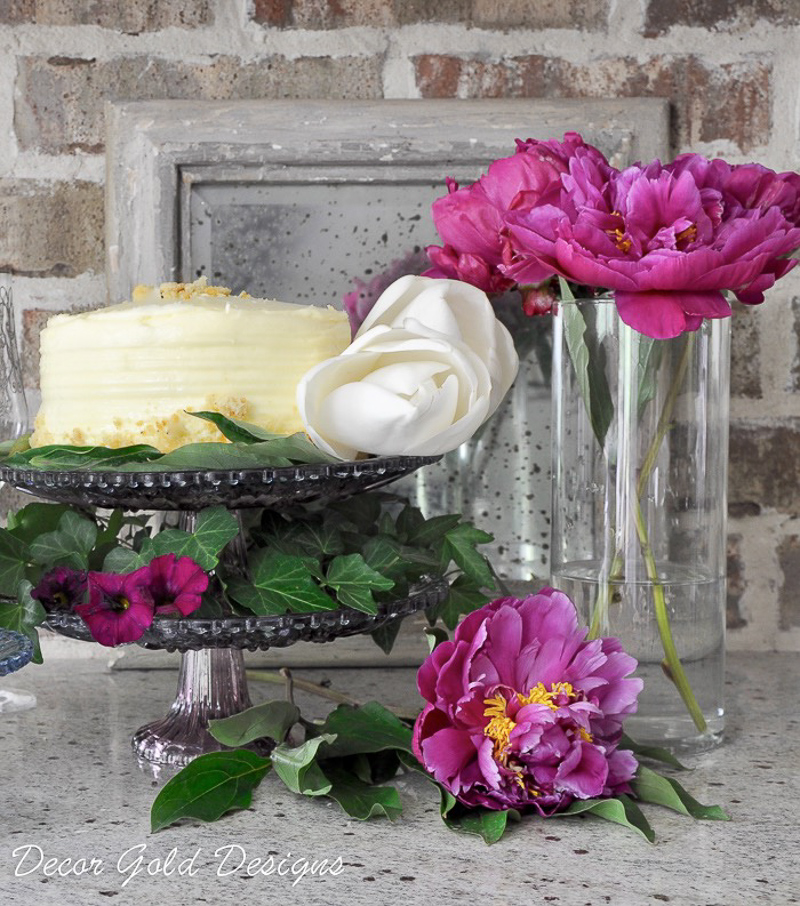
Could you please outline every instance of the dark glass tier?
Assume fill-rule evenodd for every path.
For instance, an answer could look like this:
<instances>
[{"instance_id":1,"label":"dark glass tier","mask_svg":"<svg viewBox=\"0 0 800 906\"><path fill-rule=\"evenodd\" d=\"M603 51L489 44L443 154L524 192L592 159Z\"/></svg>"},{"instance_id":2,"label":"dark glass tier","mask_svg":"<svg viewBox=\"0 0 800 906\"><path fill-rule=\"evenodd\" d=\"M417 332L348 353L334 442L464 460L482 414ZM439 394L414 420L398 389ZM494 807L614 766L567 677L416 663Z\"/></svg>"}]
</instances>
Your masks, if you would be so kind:
<instances>
[{"instance_id":1,"label":"dark glass tier","mask_svg":"<svg viewBox=\"0 0 800 906\"><path fill-rule=\"evenodd\" d=\"M0 677L19 670L30 662L34 652L33 645L30 639L18 632L4 629L0 629Z\"/></svg>"},{"instance_id":2,"label":"dark glass tier","mask_svg":"<svg viewBox=\"0 0 800 906\"><path fill-rule=\"evenodd\" d=\"M174 472L61 471L0 467L0 479L20 490L49 500L81 506L89 505L112 508L163 510L196 510L220 504L231 509L262 507L276 509L316 499L335 499L375 489L406 475L425 465L438 461L440 457L398 456L328 464L314 464L258 469L219 471L190 470Z\"/></svg>"},{"instance_id":3,"label":"dark glass tier","mask_svg":"<svg viewBox=\"0 0 800 906\"><path fill-rule=\"evenodd\" d=\"M136 643L146 649L184 652L206 648L230 648L254 651L288 646L301 641L328 642L337 638L373 631L391 620L409 615L440 603L448 592L448 583L444 578L413 588L408 597L380 605L376 616L348 608L310 613L204 619L156 617L151 626ZM64 611L48 613L46 624L63 636L86 641L93 641L87 625L77 614Z\"/></svg>"}]
</instances>

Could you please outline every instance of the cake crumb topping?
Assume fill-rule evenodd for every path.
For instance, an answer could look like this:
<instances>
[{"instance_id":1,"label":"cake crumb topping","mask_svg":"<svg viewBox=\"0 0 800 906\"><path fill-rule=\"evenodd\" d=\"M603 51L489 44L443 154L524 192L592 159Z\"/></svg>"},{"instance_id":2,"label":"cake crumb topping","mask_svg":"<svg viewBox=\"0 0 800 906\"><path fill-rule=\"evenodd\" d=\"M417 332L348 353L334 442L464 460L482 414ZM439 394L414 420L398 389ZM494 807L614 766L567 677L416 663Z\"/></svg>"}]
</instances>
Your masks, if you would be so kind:
<instances>
[{"instance_id":1,"label":"cake crumb topping","mask_svg":"<svg viewBox=\"0 0 800 906\"><path fill-rule=\"evenodd\" d=\"M141 284L136 286L133 291L132 297L134 301L144 300L150 297L155 293L164 301L186 301L198 296L226 297L231 295L231 290L227 287L208 285L206 276L202 276L190 283L168 282L160 284L157 288L149 285ZM239 298L250 298L249 293L243 292L239 294Z\"/></svg>"}]
</instances>

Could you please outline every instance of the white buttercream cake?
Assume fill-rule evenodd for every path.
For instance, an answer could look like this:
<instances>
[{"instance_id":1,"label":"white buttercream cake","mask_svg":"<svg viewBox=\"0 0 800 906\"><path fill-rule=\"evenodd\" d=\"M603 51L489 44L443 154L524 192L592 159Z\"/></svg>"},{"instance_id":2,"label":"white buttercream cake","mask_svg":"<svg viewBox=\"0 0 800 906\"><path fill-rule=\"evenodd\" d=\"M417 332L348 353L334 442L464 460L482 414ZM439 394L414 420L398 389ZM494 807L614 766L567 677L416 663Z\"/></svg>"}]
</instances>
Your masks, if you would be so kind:
<instances>
[{"instance_id":1,"label":"white buttercream cake","mask_svg":"<svg viewBox=\"0 0 800 906\"><path fill-rule=\"evenodd\" d=\"M220 412L284 435L304 430L295 402L297 382L313 366L342 352L351 341L347 315L334 309L232 295L226 288L209 286L202 277L192 284L166 283L158 287L138 286L130 301L89 312L53 316L41 333L40 383L42 399L31 444L37 446L56 443L117 447L144 442L166 452L187 443L225 440L215 425L186 414L186 410Z\"/></svg>"}]
</instances>

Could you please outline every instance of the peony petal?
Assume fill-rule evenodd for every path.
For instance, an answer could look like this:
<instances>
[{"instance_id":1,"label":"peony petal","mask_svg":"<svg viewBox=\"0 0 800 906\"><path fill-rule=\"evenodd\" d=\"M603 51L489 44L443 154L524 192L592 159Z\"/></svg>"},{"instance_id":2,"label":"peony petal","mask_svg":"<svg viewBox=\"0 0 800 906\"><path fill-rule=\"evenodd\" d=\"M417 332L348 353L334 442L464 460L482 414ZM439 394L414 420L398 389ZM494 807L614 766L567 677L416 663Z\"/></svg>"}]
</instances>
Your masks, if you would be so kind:
<instances>
[{"instance_id":1,"label":"peony petal","mask_svg":"<svg viewBox=\"0 0 800 906\"><path fill-rule=\"evenodd\" d=\"M617 290L615 297L618 313L623 322L640 333L655 339L666 339L676 337L687 330L687 322L685 314L678 300L678 293L660 292L631 293Z\"/></svg>"}]
</instances>

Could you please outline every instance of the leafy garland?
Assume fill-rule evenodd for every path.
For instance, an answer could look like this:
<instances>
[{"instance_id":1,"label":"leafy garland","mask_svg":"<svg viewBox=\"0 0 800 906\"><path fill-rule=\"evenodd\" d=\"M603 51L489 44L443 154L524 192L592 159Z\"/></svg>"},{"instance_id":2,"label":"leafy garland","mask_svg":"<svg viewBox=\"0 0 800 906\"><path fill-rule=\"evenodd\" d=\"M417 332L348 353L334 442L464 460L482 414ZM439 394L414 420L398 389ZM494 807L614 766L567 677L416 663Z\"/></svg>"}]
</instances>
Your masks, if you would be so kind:
<instances>
[{"instance_id":1,"label":"leafy garland","mask_svg":"<svg viewBox=\"0 0 800 906\"><path fill-rule=\"evenodd\" d=\"M429 576L445 576L452 581L448 598L427 613L432 624L439 617L452 628L460 615L484 604L498 583L489 564L476 547L493 539L456 514L425 519L420 511L394 494L376 491L327 505L305 503L280 513L258 509L245 513L243 531L249 574L242 575L238 563L226 561L222 551L241 531L236 516L219 506L199 512L193 532L184 531L168 520L156 527L147 516L35 502L8 516L7 528L0 528L0 626L25 633L35 644L35 663L41 663L37 629L48 616L41 603L30 595L37 582L56 567L127 575L165 553L193 559L212 579L194 618L304 613L348 607L375 615L381 603L406 597L411 587ZM400 625L397 620L373 632L373 639L386 651L390 651Z\"/></svg>"},{"instance_id":2,"label":"leafy garland","mask_svg":"<svg viewBox=\"0 0 800 906\"><path fill-rule=\"evenodd\" d=\"M151 807L151 829L154 833L185 818L211 822L232 811L250 807L254 790L272 769L291 792L311 797L326 797L337 802L347 815L360 821L381 816L395 821L404 811L397 787L386 784L401 772L420 772L439 790L441 819L452 830L481 836L489 844L499 841L511 822L519 822L523 816L518 811L466 807L431 777L418 762L412 748L412 718L401 718L375 700L362 705L340 704L321 722L305 720L292 700L270 700L231 717L209 722L212 737L233 749L198 756L164 785ZM696 819L729 820L720 806L699 804L677 780L662 775L640 762L630 795L599 799L576 800L565 810L549 817L560 817L586 813L625 826L654 843L654 830L637 802L655 804ZM661 762L679 771L685 767L664 749L641 747L625 736L620 747L631 749L639 759ZM277 743L266 758L242 747L268 736ZM302 743L293 739L296 730L304 734ZM434 632L429 634L433 648L437 642Z\"/></svg>"}]
</instances>

